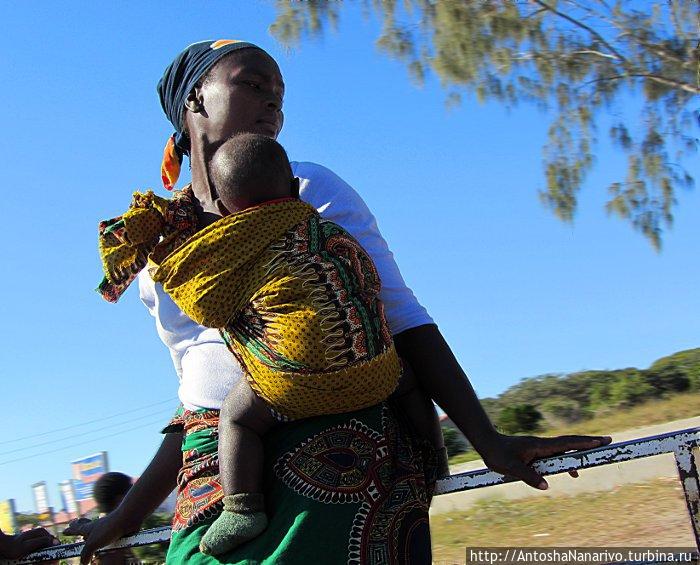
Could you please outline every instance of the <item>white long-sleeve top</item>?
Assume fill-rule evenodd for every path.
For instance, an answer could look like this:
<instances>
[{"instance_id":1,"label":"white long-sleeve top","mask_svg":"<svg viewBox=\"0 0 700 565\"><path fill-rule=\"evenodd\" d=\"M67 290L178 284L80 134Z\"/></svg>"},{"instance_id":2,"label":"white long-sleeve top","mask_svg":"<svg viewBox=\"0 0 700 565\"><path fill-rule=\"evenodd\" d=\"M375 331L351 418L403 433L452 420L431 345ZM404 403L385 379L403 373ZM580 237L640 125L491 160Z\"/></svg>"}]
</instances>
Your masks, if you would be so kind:
<instances>
[{"instance_id":1,"label":"white long-sleeve top","mask_svg":"<svg viewBox=\"0 0 700 565\"><path fill-rule=\"evenodd\" d=\"M198 325L183 313L164 291L161 285L154 283L144 268L138 278L141 299L155 319L158 334L169 350L179 379L179 398L187 409L208 408L219 409L227 393L242 375L242 369L224 343L218 330ZM307 162L291 162L293 174L300 179L300 198L318 209L321 216L340 225L358 240L375 262L382 284L380 297L384 304L387 319L393 335L421 325L432 323L432 319L404 282L390 249L380 233L375 219L362 199L352 188L333 172L318 164Z\"/></svg>"}]
</instances>

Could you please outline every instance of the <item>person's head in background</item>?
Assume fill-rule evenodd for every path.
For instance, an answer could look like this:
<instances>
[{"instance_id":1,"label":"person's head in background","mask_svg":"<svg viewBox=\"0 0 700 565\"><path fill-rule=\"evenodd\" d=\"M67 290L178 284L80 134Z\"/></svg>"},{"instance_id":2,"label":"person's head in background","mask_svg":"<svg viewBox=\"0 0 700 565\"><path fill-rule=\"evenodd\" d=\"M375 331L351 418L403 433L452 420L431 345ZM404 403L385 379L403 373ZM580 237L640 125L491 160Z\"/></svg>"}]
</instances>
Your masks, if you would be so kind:
<instances>
[{"instance_id":1,"label":"person's head in background","mask_svg":"<svg viewBox=\"0 0 700 565\"><path fill-rule=\"evenodd\" d=\"M132 478L122 473L116 472L109 472L102 475L95 483L93 489L93 498L97 504L100 513L109 513L116 509L132 486Z\"/></svg>"},{"instance_id":2,"label":"person's head in background","mask_svg":"<svg viewBox=\"0 0 700 565\"><path fill-rule=\"evenodd\" d=\"M209 168L209 175L224 208L220 213L226 215L272 200L294 197L299 198L299 180L293 176L288 157L282 146L269 136L246 133L233 136L222 144L216 151L211 160Z\"/></svg>"}]
</instances>

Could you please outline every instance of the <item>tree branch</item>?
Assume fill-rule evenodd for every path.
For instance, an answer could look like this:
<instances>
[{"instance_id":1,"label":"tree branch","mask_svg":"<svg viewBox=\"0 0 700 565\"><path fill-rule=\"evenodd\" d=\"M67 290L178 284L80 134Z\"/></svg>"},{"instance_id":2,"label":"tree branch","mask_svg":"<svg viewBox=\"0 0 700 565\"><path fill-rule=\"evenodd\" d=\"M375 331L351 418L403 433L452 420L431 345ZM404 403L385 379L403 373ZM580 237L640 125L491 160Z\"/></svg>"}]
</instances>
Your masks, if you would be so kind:
<instances>
[{"instance_id":1,"label":"tree branch","mask_svg":"<svg viewBox=\"0 0 700 565\"><path fill-rule=\"evenodd\" d=\"M665 48L664 46L651 44L636 35L631 31L620 27L616 22L611 22L622 31L620 37L629 37L639 45L644 47L661 58L678 63L684 68L692 66L692 61L687 61L679 57L674 53Z\"/></svg>"},{"instance_id":2,"label":"tree branch","mask_svg":"<svg viewBox=\"0 0 700 565\"><path fill-rule=\"evenodd\" d=\"M581 50L579 51L575 51L571 53L574 54L593 54L601 57L613 59L616 59L617 57L613 55L603 53L599 51L593 50Z\"/></svg>"},{"instance_id":3,"label":"tree branch","mask_svg":"<svg viewBox=\"0 0 700 565\"><path fill-rule=\"evenodd\" d=\"M607 77L603 77L585 82L579 88L593 83L630 78L646 78L662 84L676 88L695 94L700 94L700 87L691 86L690 84L648 73L626 73L621 75L615 75Z\"/></svg>"},{"instance_id":4,"label":"tree branch","mask_svg":"<svg viewBox=\"0 0 700 565\"><path fill-rule=\"evenodd\" d=\"M700 94L700 87L693 86L687 83L681 82L676 80L663 77L649 73L631 73L626 76L647 78L664 85L680 89L693 94Z\"/></svg>"},{"instance_id":5,"label":"tree branch","mask_svg":"<svg viewBox=\"0 0 700 565\"><path fill-rule=\"evenodd\" d=\"M527 19L535 16L543 12L547 11L547 9L546 8L542 8L540 9L535 11L524 16L523 15L523 19Z\"/></svg>"},{"instance_id":6,"label":"tree branch","mask_svg":"<svg viewBox=\"0 0 700 565\"><path fill-rule=\"evenodd\" d=\"M609 51L618 59L626 65L629 65L629 61L606 40L600 34L590 27L566 14L563 13L541 0L534 0L534 2L556 15L585 30L591 35L597 39L610 50Z\"/></svg>"}]
</instances>

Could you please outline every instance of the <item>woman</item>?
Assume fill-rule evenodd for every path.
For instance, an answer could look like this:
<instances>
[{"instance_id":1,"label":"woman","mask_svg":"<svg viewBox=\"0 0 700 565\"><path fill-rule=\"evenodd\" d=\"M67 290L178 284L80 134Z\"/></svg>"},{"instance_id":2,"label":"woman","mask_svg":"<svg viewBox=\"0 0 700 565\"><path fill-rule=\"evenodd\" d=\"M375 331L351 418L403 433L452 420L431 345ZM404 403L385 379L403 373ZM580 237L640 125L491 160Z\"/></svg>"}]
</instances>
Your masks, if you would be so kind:
<instances>
[{"instance_id":1,"label":"woman","mask_svg":"<svg viewBox=\"0 0 700 565\"><path fill-rule=\"evenodd\" d=\"M285 426L266 437L267 490L270 494L270 526L261 536L226 555L222 562L319 563L431 563L428 515L436 456L412 436L410 428L393 406L385 404L356 413L308 420ZM183 315L143 269L139 275L141 298L155 317L160 337L168 345L180 378L180 396L184 405L168 427L162 447L116 511L80 530L87 538L81 561L85 563L97 549L134 530L173 488L178 475L179 495L168 562L215 563L197 550L203 532L220 510L221 489L217 482L216 439L217 408L240 373L216 331L197 326ZM282 126L283 79L275 61L258 46L229 40L191 44L168 68L158 87L163 107L177 132L167 145L162 176L167 187L175 183L182 154L188 154L192 172L192 187L177 198L179 205L162 211L181 222L165 233L176 245L180 233L184 237L220 218L220 203L208 176L208 163L215 150L232 135L243 132L260 133L276 138ZM522 479L533 487L546 488L544 480L528 464L532 459L570 450L594 448L609 442L609 438L573 437L547 439L503 436L494 430L465 376L434 323L407 288L370 212L357 194L331 171L311 163L293 163L294 174L301 179L300 196L347 230L372 254L383 282L382 298L398 351L420 376L428 394L449 414L492 469ZM117 266L102 291L114 301L145 264L145 251L153 251L146 245L132 252L133 264ZM104 225L105 234L124 226L124 219ZM456 405L454 398L469 396L468 406Z\"/></svg>"}]
</instances>

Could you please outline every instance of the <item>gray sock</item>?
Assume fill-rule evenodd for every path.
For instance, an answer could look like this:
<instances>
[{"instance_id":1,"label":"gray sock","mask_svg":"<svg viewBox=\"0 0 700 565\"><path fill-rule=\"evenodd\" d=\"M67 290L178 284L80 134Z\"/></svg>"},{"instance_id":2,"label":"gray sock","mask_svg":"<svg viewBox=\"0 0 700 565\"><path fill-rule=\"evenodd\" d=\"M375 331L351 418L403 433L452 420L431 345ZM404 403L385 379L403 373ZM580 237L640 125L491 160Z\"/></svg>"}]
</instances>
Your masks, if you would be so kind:
<instances>
[{"instance_id":1,"label":"gray sock","mask_svg":"<svg viewBox=\"0 0 700 565\"><path fill-rule=\"evenodd\" d=\"M221 555L254 538L264 531L268 523L265 511L263 494L257 493L240 493L223 497L224 508L221 514L209 528L200 542L200 551L205 554L216 555Z\"/></svg>"}]
</instances>

